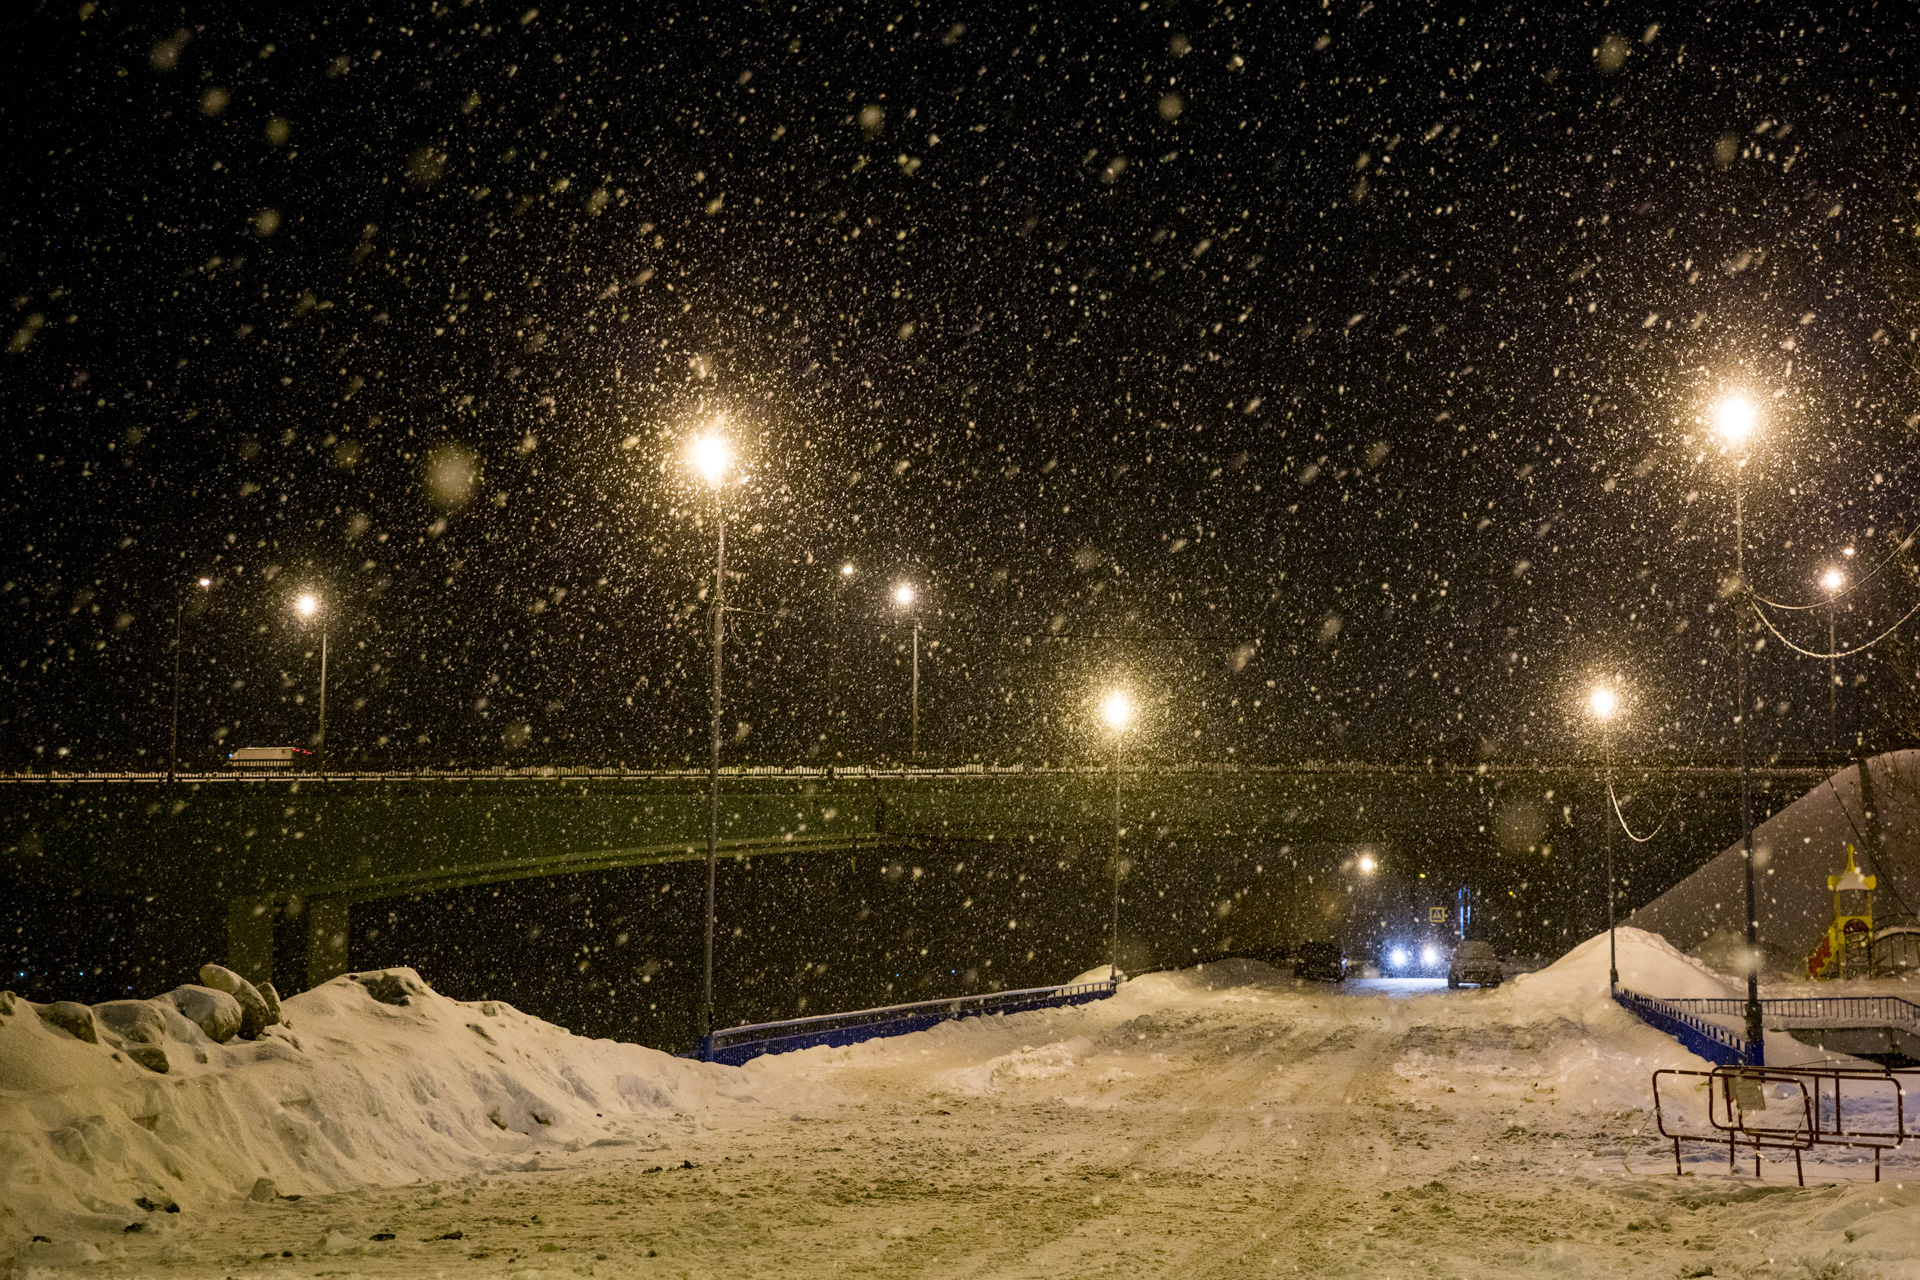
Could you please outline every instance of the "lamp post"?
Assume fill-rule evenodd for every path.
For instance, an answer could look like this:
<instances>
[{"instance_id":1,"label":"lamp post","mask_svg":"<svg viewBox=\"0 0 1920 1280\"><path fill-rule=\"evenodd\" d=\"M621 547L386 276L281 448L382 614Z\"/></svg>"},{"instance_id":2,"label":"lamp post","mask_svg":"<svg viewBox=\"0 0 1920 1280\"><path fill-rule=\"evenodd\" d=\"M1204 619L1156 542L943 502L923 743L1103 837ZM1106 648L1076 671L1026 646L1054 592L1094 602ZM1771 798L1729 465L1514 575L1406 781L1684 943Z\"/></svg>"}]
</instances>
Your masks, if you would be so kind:
<instances>
[{"instance_id":1,"label":"lamp post","mask_svg":"<svg viewBox=\"0 0 1920 1280\"><path fill-rule=\"evenodd\" d=\"M1744 470L1747 460L1747 444L1756 426L1756 414L1750 403L1738 396L1722 401L1716 408L1716 424L1729 452L1734 453L1735 543L1734 639L1737 655L1737 696L1736 717L1741 775L1747 958L1747 995L1744 1013L1746 1039L1756 1046L1762 1042L1763 1032L1757 977L1760 960L1754 870L1754 850L1748 732L1748 654L1744 637L1748 590L1744 574Z\"/></svg>"},{"instance_id":2,"label":"lamp post","mask_svg":"<svg viewBox=\"0 0 1920 1280\"><path fill-rule=\"evenodd\" d=\"M844 614L846 592L857 572L854 563L846 562L839 567L837 575L839 585L834 594L828 668L827 725L822 737L822 748L827 756L827 767L831 776L836 756L835 746L841 741L840 727L839 688L841 653L845 633Z\"/></svg>"},{"instance_id":3,"label":"lamp post","mask_svg":"<svg viewBox=\"0 0 1920 1280\"><path fill-rule=\"evenodd\" d=\"M318 771L324 775L326 764L326 706L328 659L328 618L318 597L310 592L297 597L295 608L302 616L310 619L319 615L321 627L321 660L319 686L318 731L316 742L316 763Z\"/></svg>"},{"instance_id":4,"label":"lamp post","mask_svg":"<svg viewBox=\"0 0 1920 1280\"><path fill-rule=\"evenodd\" d=\"M1113 689L1106 694L1101 707L1102 716L1113 738L1113 837L1110 942L1110 980L1117 984L1118 978L1117 960L1122 840L1122 771L1124 736L1134 717L1134 708L1130 696L1122 689Z\"/></svg>"},{"instance_id":5,"label":"lamp post","mask_svg":"<svg viewBox=\"0 0 1920 1280\"><path fill-rule=\"evenodd\" d=\"M896 587L893 596L896 605L911 611L913 622L911 668L911 720L909 761L918 762L919 688L919 653L921 633L921 619L916 607L917 593L911 585L902 583Z\"/></svg>"},{"instance_id":6,"label":"lamp post","mask_svg":"<svg viewBox=\"0 0 1920 1280\"><path fill-rule=\"evenodd\" d=\"M702 1060L712 1061L713 1013L713 965L716 918L717 851L720 804L720 760L722 741L723 658L725 599L725 512L722 490L732 459L732 449L721 436L707 435L693 443L691 463L713 489L716 542L713 609L708 838L707 842L702 999L699 1027Z\"/></svg>"},{"instance_id":7,"label":"lamp post","mask_svg":"<svg viewBox=\"0 0 1920 1280\"><path fill-rule=\"evenodd\" d=\"M1822 585L1828 593L1829 647L1829 751L1837 749L1837 690L1839 682L1837 673L1836 614L1837 596L1845 584L1845 575L1837 568L1829 568L1822 577Z\"/></svg>"},{"instance_id":8,"label":"lamp post","mask_svg":"<svg viewBox=\"0 0 1920 1280\"><path fill-rule=\"evenodd\" d=\"M171 725L169 759L167 774L167 781L170 786L176 781L178 749L180 699L182 666L183 619L187 593L183 588L177 596L174 641L174 659L171 704ZM202 577L196 580L202 592L211 588L211 578Z\"/></svg>"},{"instance_id":9,"label":"lamp post","mask_svg":"<svg viewBox=\"0 0 1920 1280\"><path fill-rule=\"evenodd\" d=\"M1608 810L1605 814L1606 901L1609 942L1609 971L1610 991L1618 986L1615 910L1615 876L1612 829L1614 821L1610 734L1610 722L1617 709L1617 699L1611 688L1603 685L1594 687L1589 698L1589 710L1599 723L1603 745L1604 777Z\"/></svg>"}]
</instances>

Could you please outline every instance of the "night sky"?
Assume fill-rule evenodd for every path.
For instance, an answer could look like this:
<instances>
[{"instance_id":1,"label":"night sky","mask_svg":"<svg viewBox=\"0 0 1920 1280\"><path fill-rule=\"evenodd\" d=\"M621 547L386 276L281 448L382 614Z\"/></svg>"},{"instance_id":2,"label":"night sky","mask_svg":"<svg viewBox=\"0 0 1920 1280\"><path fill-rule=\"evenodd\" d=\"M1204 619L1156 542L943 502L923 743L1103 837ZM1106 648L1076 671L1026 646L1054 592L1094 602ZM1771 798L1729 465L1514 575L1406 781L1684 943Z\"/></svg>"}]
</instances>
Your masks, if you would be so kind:
<instances>
[{"instance_id":1,"label":"night sky","mask_svg":"<svg viewBox=\"0 0 1920 1280\"><path fill-rule=\"evenodd\" d=\"M906 749L909 623L887 600L895 581L922 588L924 751L934 760L1071 760L1101 748L1089 714L1101 686L1127 682L1150 712L1146 748L1162 758L1521 759L1594 750L1578 706L1592 677L1617 674L1627 700L1623 753L1729 758L1731 469L1707 430L1715 398L1739 390L1761 411L1747 483L1751 581L1774 600L1816 600L1818 571L1852 545L1855 571L1879 563L1908 532L1920 409L1915 10L1902 2L1816 12L1757 5L932 5L882 9L458 4L407 6L50 5L8 17L1 388L7 475L0 762L13 769L162 766L176 606L184 611L182 763L208 767L232 746L311 742L318 633L289 607L302 589L323 596L330 634L329 751L337 766L679 762L704 755L712 501L684 465L688 440L720 420L740 447L747 479L730 489L732 761L898 758ZM1754 665L1763 755L1825 746L1825 668L1767 642ZM1911 648L1843 665L1842 735L1910 738ZM1904 556L1839 610L1842 644L1871 640L1914 599ZM1798 644L1826 647L1819 612L1781 615Z\"/></svg>"}]
</instances>

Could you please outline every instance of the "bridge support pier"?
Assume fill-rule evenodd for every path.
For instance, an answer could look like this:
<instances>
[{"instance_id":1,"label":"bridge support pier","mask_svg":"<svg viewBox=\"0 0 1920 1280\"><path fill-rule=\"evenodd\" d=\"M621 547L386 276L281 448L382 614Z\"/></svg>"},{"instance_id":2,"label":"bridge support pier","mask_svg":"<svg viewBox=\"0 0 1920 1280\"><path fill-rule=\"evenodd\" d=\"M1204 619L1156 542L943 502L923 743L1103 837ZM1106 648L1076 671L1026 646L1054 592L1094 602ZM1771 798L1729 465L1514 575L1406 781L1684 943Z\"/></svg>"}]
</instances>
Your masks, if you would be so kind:
<instances>
[{"instance_id":1,"label":"bridge support pier","mask_svg":"<svg viewBox=\"0 0 1920 1280\"><path fill-rule=\"evenodd\" d=\"M226 966L253 983L270 982L273 978L274 926L279 907L274 902L243 898L230 900L228 907Z\"/></svg>"},{"instance_id":2,"label":"bridge support pier","mask_svg":"<svg viewBox=\"0 0 1920 1280\"><path fill-rule=\"evenodd\" d=\"M307 963L306 986L311 989L347 972L349 968L348 942L350 901L344 897L317 897L308 899L305 904L307 935Z\"/></svg>"}]
</instances>

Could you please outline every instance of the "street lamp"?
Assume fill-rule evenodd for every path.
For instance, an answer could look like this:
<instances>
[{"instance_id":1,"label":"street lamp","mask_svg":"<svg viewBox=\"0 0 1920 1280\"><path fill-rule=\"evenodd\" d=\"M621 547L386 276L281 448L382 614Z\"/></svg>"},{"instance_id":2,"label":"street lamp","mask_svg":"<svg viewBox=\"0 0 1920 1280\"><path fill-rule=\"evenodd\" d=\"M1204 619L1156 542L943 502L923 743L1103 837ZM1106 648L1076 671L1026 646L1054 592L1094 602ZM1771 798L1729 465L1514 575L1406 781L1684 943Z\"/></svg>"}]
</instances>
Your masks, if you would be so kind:
<instances>
[{"instance_id":1,"label":"street lamp","mask_svg":"<svg viewBox=\"0 0 1920 1280\"><path fill-rule=\"evenodd\" d=\"M319 721L316 745L316 762L319 772L324 774L326 765L326 707L328 652L328 620L320 600L315 594L308 592L301 595L295 600L295 610L309 620L318 615L321 621L321 661L319 687Z\"/></svg>"},{"instance_id":2,"label":"street lamp","mask_svg":"<svg viewBox=\"0 0 1920 1280\"><path fill-rule=\"evenodd\" d=\"M1608 810L1605 814L1606 899L1609 942L1609 971L1610 991L1619 985L1615 916L1615 875L1612 832L1614 816L1610 809L1614 803L1611 756L1610 723L1618 708L1617 696L1607 685L1598 685L1589 693L1589 710L1600 726L1603 745L1604 777Z\"/></svg>"},{"instance_id":3,"label":"street lamp","mask_svg":"<svg viewBox=\"0 0 1920 1280\"><path fill-rule=\"evenodd\" d=\"M712 1061L713 1011L713 964L716 915L717 856L720 803L720 759L722 743L723 661L725 597L725 509L721 493L734 456L726 439L716 433L703 436L693 442L688 459L693 467L713 489L716 532L716 556L714 576L709 789L709 826L707 846L702 1003L699 1025L702 1060Z\"/></svg>"},{"instance_id":4,"label":"street lamp","mask_svg":"<svg viewBox=\"0 0 1920 1280\"><path fill-rule=\"evenodd\" d=\"M171 703L171 727L169 761L167 773L168 785L175 783L177 770L179 719L181 679L183 648L183 618L188 592L183 588L177 595L174 643L174 662ZM197 578L197 586L203 591L210 589L213 581L208 577Z\"/></svg>"},{"instance_id":5,"label":"street lamp","mask_svg":"<svg viewBox=\"0 0 1920 1280\"><path fill-rule=\"evenodd\" d=\"M918 594L910 584L898 584L893 593L894 602L899 607L911 611L913 621L912 654L911 713L910 761L918 762L919 690L919 654L921 630L921 618L915 606Z\"/></svg>"},{"instance_id":6,"label":"street lamp","mask_svg":"<svg viewBox=\"0 0 1920 1280\"><path fill-rule=\"evenodd\" d=\"M1836 567L1831 567L1823 575L1821 584L1828 593L1829 637L1829 723L1829 750L1837 749L1837 689L1839 682L1837 673L1836 608L1838 594L1846 584L1845 574Z\"/></svg>"},{"instance_id":7,"label":"street lamp","mask_svg":"<svg viewBox=\"0 0 1920 1280\"><path fill-rule=\"evenodd\" d=\"M1742 784L1742 803L1747 959L1747 994L1744 1017L1746 1039L1756 1047L1763 1043L1763 1028L1758 993L1759 948L1754 870L1754 849L1748 733L1748 656L1744 636L1748 589L1744 573L1744 476L1748 442L1757 429L1757 416L1752 404L1738 395L1722 400L1715 410L1716 426L1729 452L1734 454L1735 540L1735 615L1733 633L1738 660L1736 722L1738 726L1739 760Z\"/></svg>"},{"instance_id":8,"label":"street lamp","mask_svg":"<svg viewBox=\"0 0 1920 1280\"><path fill-rule=\"evenodd\" d=\"M1113 737L1114 758L1112 893L1110 937L1110 980L1117 984L1118 978L1117 958L1122 839L1122 811L1121 788L1124 735L1134 720L1135 712L1132 700L1125 690L1116 688L1106 694L1101 705L1102 718Z\"/></svg>"},{"instance_id":9,"label":"street lamp","mask_svg":"<svg viewBox=\"0 0 1920 1280\"><path fill-rule=\"evenodd\" d=\"M856 574L856 566L851 562L844 562L838 569L840 588L834 594L827 680L827 726L821 737L821 745L827 756L827 768L831 777L833 771L841 719L838 690L842 648L845 634L844 615L846 590Z\"/></svg>"}]
</instances>

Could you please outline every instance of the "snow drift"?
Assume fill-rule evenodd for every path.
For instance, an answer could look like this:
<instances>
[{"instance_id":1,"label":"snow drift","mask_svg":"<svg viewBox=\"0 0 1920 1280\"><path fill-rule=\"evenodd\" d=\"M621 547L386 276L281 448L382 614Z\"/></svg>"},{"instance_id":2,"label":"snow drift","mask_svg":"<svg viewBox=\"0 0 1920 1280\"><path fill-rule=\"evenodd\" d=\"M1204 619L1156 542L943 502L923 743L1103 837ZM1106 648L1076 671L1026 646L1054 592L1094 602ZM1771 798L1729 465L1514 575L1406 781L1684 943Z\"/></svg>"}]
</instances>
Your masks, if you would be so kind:
<instances>
[{"instance_id":1,"label":"snow drift","mask_svg":"<svg viewBox=\"0 0 1920 1280\"><path fill-rule=\"evenodd\" d=\"M121 1231L173 1206L188 1210L247 1195L304 1194L456 1175L593 1145L628 1145L666 1115L710 1102L728 1073L634 1045L581 1038L499 1002L460 1003L433 992L411 968L345 976L285 1002L286 1024L265 1029L256 1040L218 1043L182 1016L167 1020L167 1074L136 1064L109 1039L89 1044L14 997L0 1022L0 1247L81 1227Z\"/></svg>"},{"instance_id":2,"label":"snow drift","mask_svg":"<svg viewBox=\"0 0 1920 1280\"><path fill-rule=\"evenodd\" d=\"M1880 878L1879 913L1885 918L1920 908L1920 750L1902 750L1869 760L1871 790L1883 836L1878 858L1867 846L1868 825L1858 764L1842 770L1758 826L1754 832L1760 933L1766 969L1796 973L1832 919L1832 906L1825 880L1843 867L1848 843L1860 847L1859 868ZM1681 948L1715 955L1738 948L1744 932L1743 849L1738 842L1652 902L1629 915L1632 924L1662 934Z\"/></svg>"}]
</instances>

